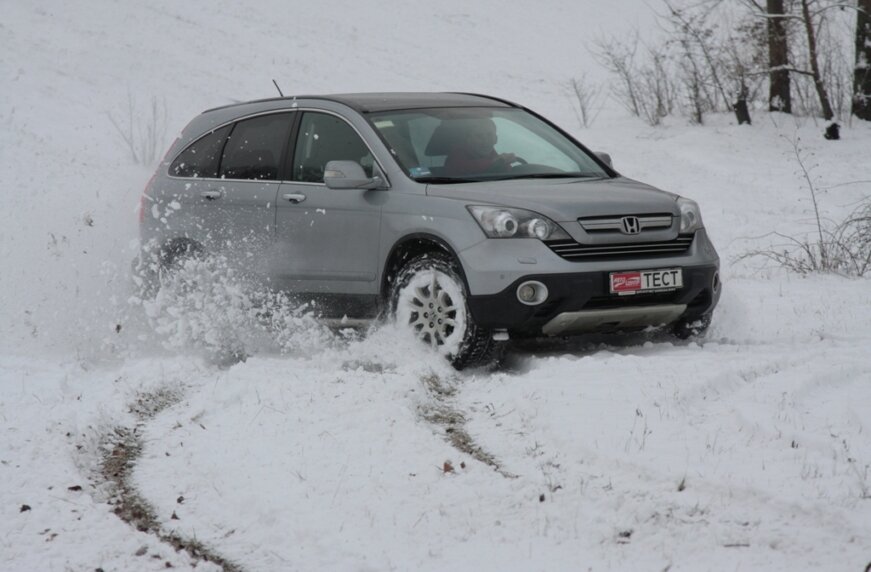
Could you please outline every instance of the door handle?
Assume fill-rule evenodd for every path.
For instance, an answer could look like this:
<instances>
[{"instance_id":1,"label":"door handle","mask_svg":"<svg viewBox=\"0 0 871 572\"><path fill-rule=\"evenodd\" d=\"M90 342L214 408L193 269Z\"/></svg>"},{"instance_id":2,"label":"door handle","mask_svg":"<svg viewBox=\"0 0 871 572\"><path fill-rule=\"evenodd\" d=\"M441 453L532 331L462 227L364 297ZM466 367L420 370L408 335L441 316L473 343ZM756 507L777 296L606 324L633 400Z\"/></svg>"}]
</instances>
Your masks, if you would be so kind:
<instances>
[{"instance_id":1,"label":"door handle","mask_svg":"<svg viewBox=\"0 0 871 572\"><path fill-rule=\"evenodd\" d=\"M223 191L219 190L208 190L200 192L200 196L210 201L219 199L224 195Z\"/></svg>"},{"instance_id":2,"label":"door handle","mask_svg":"<svg viewBox=\"0 0 871 572\"><path fill-rule=\"evenodd\" d=\"M298 204L302 202L306 199L306 195L299 193L290 193L282 195L284 199L294 204Z\"/></svg>"}]
</instances>

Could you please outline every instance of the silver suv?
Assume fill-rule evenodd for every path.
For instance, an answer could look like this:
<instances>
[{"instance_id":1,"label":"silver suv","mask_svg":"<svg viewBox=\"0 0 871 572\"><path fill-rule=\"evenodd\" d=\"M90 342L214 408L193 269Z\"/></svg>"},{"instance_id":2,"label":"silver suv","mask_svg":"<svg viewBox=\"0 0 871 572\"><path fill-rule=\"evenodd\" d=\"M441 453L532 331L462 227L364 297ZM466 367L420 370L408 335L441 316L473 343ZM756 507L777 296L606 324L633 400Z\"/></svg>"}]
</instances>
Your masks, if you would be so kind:
<instances>
[{"instance_id":1,"label":"silver suv","mask_svg":"<svg viewBox=\"0 0 871 572\"><path fill-rule=\"evenodd\" d=\"M143 194L141 214L142 263L156 277L188 256L219 252L267 281L270 287L319 301L325 317L363 319L391 316L459 367L489 361L511 336L564 336L597 331L622 331L667 325L680 338L705 331L720 295L719 258L705 231L697 203L618 175L606 154L594 154L561 129L523 106L492 97L455 93L372 93L266 99L211 109L194 118L173 145Z\"/></svg>"}]
</instances>

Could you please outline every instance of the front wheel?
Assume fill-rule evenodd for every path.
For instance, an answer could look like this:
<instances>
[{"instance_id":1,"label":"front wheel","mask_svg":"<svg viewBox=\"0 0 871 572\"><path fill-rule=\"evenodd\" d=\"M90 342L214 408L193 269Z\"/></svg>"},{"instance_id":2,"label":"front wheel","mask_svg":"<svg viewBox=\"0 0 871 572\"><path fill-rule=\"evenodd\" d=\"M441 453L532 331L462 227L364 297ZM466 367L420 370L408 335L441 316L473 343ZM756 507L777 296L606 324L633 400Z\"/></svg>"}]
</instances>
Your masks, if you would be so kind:
<instances>
[{"instance_id":1,"label":"front wheel","mask_svg":"<svg viewBox=\"0 0 871 572\"><path fill-rule=\"evenodd\" d=\"M492 339L492 333L476 324L468 308L468 294L456 264L452 258L445 253L433 252L416 257L407 262L397 274L391 292L391 308L397 324L408 329L420 340L449 359L455 368L460 369L471 366L490 364L496 360L503 344Z\"/></svg>"},{"instance_id":2,"label":"front wheel","mask_svg":"<svg viewBox=\"0 0 871 572\"><path fill-rule=\"evenodd\" d=\"M694 338L699 339L704 337L711 323L711 314L706 314L696 318L690 319L682 319L673 324L671 330L673 335L679 339L684 340Z\"/></svg>"}]
</instances>

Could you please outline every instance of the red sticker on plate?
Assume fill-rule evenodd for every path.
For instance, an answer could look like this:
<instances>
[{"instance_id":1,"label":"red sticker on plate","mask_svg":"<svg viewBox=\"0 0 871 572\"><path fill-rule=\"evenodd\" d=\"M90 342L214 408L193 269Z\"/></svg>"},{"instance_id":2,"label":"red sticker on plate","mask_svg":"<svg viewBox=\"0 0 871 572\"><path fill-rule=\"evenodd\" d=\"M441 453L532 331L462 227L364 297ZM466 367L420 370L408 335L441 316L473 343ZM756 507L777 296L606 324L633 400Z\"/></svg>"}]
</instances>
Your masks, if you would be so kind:
<instances>
[{"instance_id":1,"label":"red sticker on plate","mask_svg":"<svg viewBox=\"0 0 871 572\"><path fill-rule=\"evenodd\" d=\"M641 289L641 272L626 272L624 273L615 273L611 274L611 291L615 293L634 291Z\"/></svg>"}]
</instances>

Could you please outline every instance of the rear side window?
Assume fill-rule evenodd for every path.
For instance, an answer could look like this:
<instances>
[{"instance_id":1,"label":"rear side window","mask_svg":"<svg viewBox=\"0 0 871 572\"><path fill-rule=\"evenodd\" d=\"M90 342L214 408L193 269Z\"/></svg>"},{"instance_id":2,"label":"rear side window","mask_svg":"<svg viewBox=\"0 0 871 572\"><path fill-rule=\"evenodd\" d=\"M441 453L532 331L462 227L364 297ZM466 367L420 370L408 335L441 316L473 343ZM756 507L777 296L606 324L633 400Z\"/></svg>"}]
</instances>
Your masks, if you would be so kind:
<instances>
[{"instance_id":1,"label":"rear side window","mask_svg":"<svg viewBox=\"0 0 871 572\"><path fill-rule=\"evenodd\" d=\"M257 117L237 122L227 141L221 162L219 177L228 179L277 180L279 175L279 166L288 140L293 117L292 113L277 113Z\"/></svg>"},{"instance_id":2,"label":"rear side window","mask_svg":"<svg viewBox=\"0 0 871 572\"><path fill-rule=\"evenodd\" d=\"M210 133L200 138L181 153L171 165L169 171L170 175L178 177L189 177L212 178L217 177L221 153L231 126L225 126Z\"/></svg>"},{"instance_id":3,"label":"rear side window","mask_svg":"<svg viewBox=\"0 0 871 572\"><path fill-rule=\"evenodd\" d=\"M359 163L363 168L367 176L371 177L374 160L369 150L355 130L342 119L328 114L308 112L303 115L295 148L293 163L293 177L295 181L322 183L325 164L332 160L350 160Z\"/></svg>"}]
</instances>

